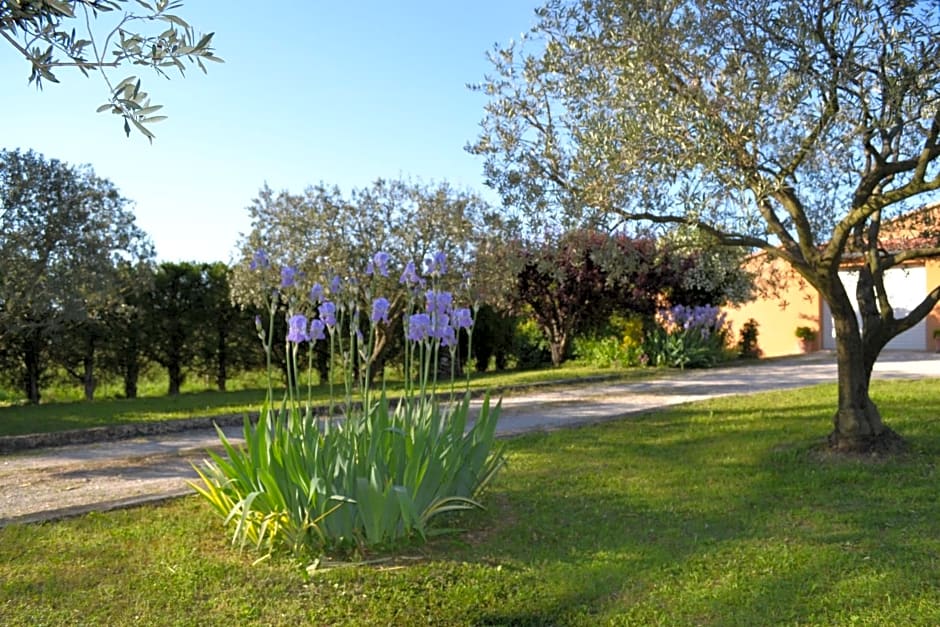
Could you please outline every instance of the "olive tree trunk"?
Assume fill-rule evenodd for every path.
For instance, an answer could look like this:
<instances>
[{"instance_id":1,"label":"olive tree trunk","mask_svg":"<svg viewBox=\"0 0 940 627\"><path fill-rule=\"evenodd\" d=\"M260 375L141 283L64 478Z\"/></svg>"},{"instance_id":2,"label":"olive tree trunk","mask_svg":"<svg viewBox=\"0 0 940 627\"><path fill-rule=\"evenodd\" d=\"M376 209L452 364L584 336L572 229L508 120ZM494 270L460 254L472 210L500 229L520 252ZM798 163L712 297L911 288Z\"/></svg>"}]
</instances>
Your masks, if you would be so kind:
<instances>
[{"instance_id":1,"label":"olive tree trunk","mask_svg":"<svg viewBox=\"0 0 940 627\"><path fill-rule=\"evenodd\" d=\"M833 420L833 429L828 438L829 446L835 451L864 453L896 451L903 447L903 440L883 423L879 410L870 397L869 390L873 366L884 343L878 345L873 337L866 337L861 334L855 313L849 306L846 312L833 305L833 322L836 335L836 346L838 377L838 407Z\"/></svg>"}]
</instances>

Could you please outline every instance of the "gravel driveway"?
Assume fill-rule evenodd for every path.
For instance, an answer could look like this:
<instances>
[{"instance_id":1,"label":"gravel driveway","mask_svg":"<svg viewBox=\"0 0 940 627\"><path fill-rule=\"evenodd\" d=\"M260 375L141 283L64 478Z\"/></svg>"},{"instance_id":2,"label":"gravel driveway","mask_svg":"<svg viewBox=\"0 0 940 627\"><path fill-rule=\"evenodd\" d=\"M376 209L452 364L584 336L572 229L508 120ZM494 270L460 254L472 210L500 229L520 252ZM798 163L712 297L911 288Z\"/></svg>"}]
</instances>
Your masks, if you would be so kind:
<instances>
[{"instance_id":1,"label":"gravel driveway","mask_svg":"<svg viewBox=\"0 0 940 627\"><path fill-rule=\"evenodd\" d=\"M185 432L117 441L55 447L0 456L0 526L16 522L33 522L145 503L192 493L186 482L196 477L191 465L204 458L206 449L219 445L214 429L202 429ZM804 386L835 380L834 355L828 351L794 358L712 369L675 372L645 381L616 383L604 382L570 386L563 389L527 393L506 397L497 430L502 436L611 420L662 407L714 397ZM940 377L940 356L933 353L885 353L876 365L875 378L907 378ZM225 429L229 436L236 439L242 429L235 427Z\"/></svg>"}]
</instances>

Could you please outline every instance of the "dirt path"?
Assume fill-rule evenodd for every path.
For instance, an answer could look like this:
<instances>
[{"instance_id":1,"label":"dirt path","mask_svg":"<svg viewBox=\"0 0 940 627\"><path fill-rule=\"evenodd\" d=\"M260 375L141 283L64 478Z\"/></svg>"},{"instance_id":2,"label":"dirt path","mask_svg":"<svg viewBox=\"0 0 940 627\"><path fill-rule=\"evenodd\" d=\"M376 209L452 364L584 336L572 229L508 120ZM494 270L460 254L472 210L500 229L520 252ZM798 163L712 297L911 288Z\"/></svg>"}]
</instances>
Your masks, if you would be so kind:
<instances>
[{"instance_id":1,"label":"dirt path","mask_svg":"<svg viewBox=\"0 0 940 627\"><path fill-rule=\"evenodd\" d=\"M0 456L0 525L47 520L93 511L101 511L175 497L193 492L186 482L197 478L191 466L204 458L206 449L218 446L217 434L211 428L152 436L117 441L55 447ZM760 364L686 372L646 381L623 383L595 383L504 398L498 433L507 435L600 422L676 404L720 396L803 386L835 380L835 368L830 354L821 354ZM876 378L905 378L940 377L940 356L926 353L899 353L883 357L876 366ZM237 439L242 429L233 426L225 429L228 437Z\"/></svg>"}]
</instances>

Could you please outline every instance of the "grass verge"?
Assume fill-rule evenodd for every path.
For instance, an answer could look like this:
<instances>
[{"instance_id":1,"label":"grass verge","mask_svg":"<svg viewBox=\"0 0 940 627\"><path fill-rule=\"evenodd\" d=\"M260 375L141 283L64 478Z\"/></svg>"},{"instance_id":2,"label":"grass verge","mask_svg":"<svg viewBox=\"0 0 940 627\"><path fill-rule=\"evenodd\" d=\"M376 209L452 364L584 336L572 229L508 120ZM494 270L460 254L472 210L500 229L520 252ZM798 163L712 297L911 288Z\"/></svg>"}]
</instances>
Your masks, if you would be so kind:
<instances>
[{"instance_id":1,"label":"grass verge","mask_svg":"<svg viewBox=\"0 0 940 627\"><path fill-rule=\"evenodd\" d=\"M905 459L884 462L827 460L813 451L826 433L835 398L834 386L722 399L678 407L599 426L511 439L509 466L483 498L490 508L451 521L470 530L389 555L370 555L373 564L318 570L311 575L283 558L251 565L255 555L230 549L218 520L200 500L188 497L171 503L39 525L13 526L0 530L0 616L5 624L302 624L569 625L940 624L940 504L936 463L940 450L940 387L937 380L873 383L873 394L889 424L908 438L914 451Z\"/></svg>"}]
</instances>

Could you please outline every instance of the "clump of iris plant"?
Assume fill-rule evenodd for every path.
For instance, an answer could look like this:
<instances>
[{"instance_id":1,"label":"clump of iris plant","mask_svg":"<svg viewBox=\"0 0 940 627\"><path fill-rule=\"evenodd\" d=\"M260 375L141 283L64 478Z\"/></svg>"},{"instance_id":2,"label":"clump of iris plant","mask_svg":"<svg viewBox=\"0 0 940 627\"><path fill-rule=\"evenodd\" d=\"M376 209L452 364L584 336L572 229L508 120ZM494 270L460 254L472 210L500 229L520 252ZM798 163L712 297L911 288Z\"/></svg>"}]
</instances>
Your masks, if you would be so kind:
<instances>
[{"instance_id":1,"label":"clump of iris plant","mask_svg":"<svg viewBox=\"0 0 940 627\"><path fill-rule=\"evenodd\" d=\"M641 364L681 368L692 367L709 367L726 358L727 350L727 331L725 314L716 306L686 306L681 304L668 308L659 309L655 317L656 326L648 332L644 340L644 351L640 358Z\"/></svg>"},{"instance_id":2,"label":"clump of iris plant","mask_svg":"<svg viewBox=\"0 0 940 627\"><path fill-rule=\"evenodd\" d=\"M270 289L268 329L259 316L254 323L266 351L269 374L269 392L256 426L245 420L245 446L235 446L219 431L226 456L213 454L198 470L202 484L192 484L224 518L237 545L252 544L268 556L284 548L296 556L312 558L327 550L354 550L413 537L425 538L429 522L450 511L479 507L478 494L504 464L504 452L494 438L500 403L491 408L488 394L474 419L470 421L470 395L466 387L462 399L454 399L455 371L461 334L472 340L473 309L458 305L453 292L440 288L448 270L446 254L439 252L423 260L424 278L413 261L406 264L399 278L408 295L403 301L373 293L389 275L391 256L379 251L368 260L364 282L333 276L325 289L319 282L301 293L302 273L289 265L280 269L278 286ZM387 397L384 378L380 394L373 394L370 385L374 343L398 315L402 317L405 340L405 390L393 406ZM317 416L310 402L313 348L321 341L329 342L331 361L343 369L344 403L334 401L333 377L329 377L330 401L325 416ZM274 317L285 306L288 333L283 337L289 361L287 393L279 404L274 400L270 380ZM438 398L438 366L446 355L451 365L450 397ZM276 276L269 258L261 250L251 259L251 269ZM301 401L298 362L307 350L307 402Z\"/></svg>"}]
</instances>

